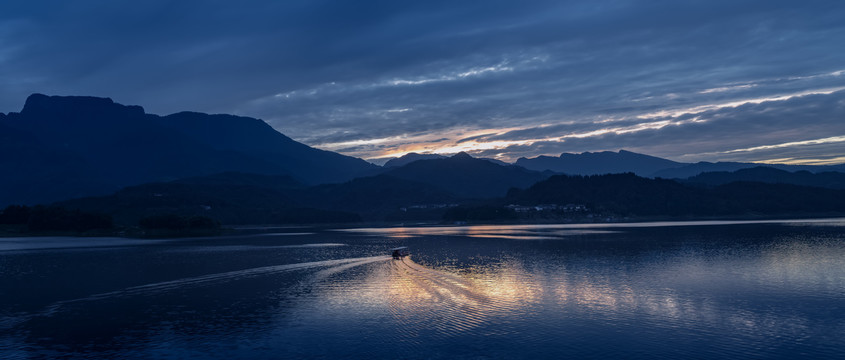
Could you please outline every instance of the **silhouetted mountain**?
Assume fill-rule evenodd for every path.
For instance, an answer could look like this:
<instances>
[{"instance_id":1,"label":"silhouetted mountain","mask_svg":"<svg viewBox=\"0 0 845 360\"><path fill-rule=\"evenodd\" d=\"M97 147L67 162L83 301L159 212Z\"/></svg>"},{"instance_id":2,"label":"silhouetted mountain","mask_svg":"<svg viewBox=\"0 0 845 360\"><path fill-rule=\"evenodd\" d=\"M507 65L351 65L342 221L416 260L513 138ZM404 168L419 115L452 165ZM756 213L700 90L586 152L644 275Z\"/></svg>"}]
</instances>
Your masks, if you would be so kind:
<instances>
[{"instance_id":1,"label":"silhouetted mountain","mask_svg":"<svg viewBox=\"0 0 845 360\"><path fill-rule=\"evenodd\" d=\"M161 118L162 124L218 151L244 154L252 158L259 159L279 168L303 182L310 184L314 184L345 181L375 171L378 167L363 160L328 151L313 148L293 140L272 128L266 123L258 119L228 115L213 115L191 112L182 112ZM271 170L262 173L274 174Z\"/></svg>"},{"instance_id":2,"label":"silhouetted mountain","mask_svg":"<svg viewBox=\"0 0 845 360\"><path fill-rule=\"evenodd\" d=\"M488 161L498 165L505 166L510 166L515 165L497 159L491 158L479 158L479 159Z\"/></svg>"},{"instance_id":3,"label":"silhouetted mountain","mask_svg":"<svg viewBox=\"0 0 845 360\"><path fill-rule=\"evenodd\" d=\"M510 203L529 205L544 204L583 204L596 212L607 212L620 215L647 216L712 216L735 215L774 215L813 214L845 211L845 191L839 190L783 184L770 184L746 182L736 182L711 188L686 186L671 180L643 178L630 173L626 174L583 176L557 175L523 190L512 190L505 200Z\"/></svg>"},{"instance_id":4,"label":"silhouetted mountain","mask_svg":"<svg viewBox=\"0 0 845 360\"><path fill-rule=\"evenodd\" d=\"M273 129L261 120L227 115L209 115L197 113L179 113L163 117L145 113L142 107L117 104L108 98L48 96L35 94L28 98L22 111L0 117L0 136L5 140L1 145L0 162L5 174L0 180L0 205L11 203L41 203L74 197L109 193L127 185L205 175L227 171L233 171L292 176L299 181L312 184L347 180L379 168L360 159L312 148L292 140Z\"/></svg>"},{"instance_id":5,"label":"silhouetted mountain","mask_svg":"<svg viewBox=\"0 0 845 360\"><path fill-rule=\"evenodd\" d=\"M684 179L704 173L713 172L732 172L744 169L759 167L763 164L757 163L727 162L718 162L714 163L708 162L699 162L694 164L690 164L675 168L662 170L654 173L652 176L670 179ZM805 165L767 164L763 165L770 168L772 168L791 172L806 171L813 173L836 171L840 172L845 171L845 166L841 165L829 166Z\"/></svg>"},{"instance_id":6,"label":"silhouetted mountain","mask_svg":"<svg viewBox=\"0 0 845 360\"><path fill-rule=\"evenodd\" d=\"M656 171L651 176L669 179L682 179L697 175L706 172L729 172L747 168L759 166L759 164L732 162L719 162L715 163L709 162L697 162L699 163L689 164L678 167Z\"/></svg>"},{"instance_id":7,"label":"silhouetted mountain","mask_svg":"<svg viewBox=\"0 0 845 360\"><path fill-rule=\"evenodd\" d=\"M716 162L681 163L657 157L621 150L617 153L608 151L600 152L586 152L578 154L564 153L559 157L539 156L535 158L519 158L515 164L530 170L541 171L548 170L573 175L594 175L633 172L639 176L672 179L684 179L705 172L728 172L761 166L757 163L725 162ZM793 172L798 171L820 172L831 171L845 172L845 164L829 166L765 164L769 167Z\"/></svg>"},{"instance_id":8,"label":"silhouetted mountain","mask_svg":"<svg viewBox=\"0 0 845 360\"><path fill-rule=\"evenodd\" d=\"M17 229L13 233L31 233L47 232L74 233L81 235L88 231L97 229L102 230L112 229L113 225L112 217L106 214L85 212L78 210L70 210L55 206L36 206L32 207L16 205L11 205L0 211L0 224L14 225Z\"/></svg>"},{"instance_id":9,"label":"silhouetted mountain","mask_svg":"<svg viewBox=\"0 0 845 360\"><path fill-rule=\"evenodd\" d=\"M125 188L109 196L80 198L56 203L61 207L86 211L97 211L111 214L117 223L135 225L141 218L158 215L201 216L208 217L226 224L252 224L315 223L360 221L360 217L353 213L331 210L319 209L298 203L289 196L277 190L249 184L261 182L262 176L256 175L257 181L243 181L251 175L241 174L240 179L231 183L220 181L222 177L214 176L207 180L198 178L175 182L161 183L151 183Z\"/></svg>"},{"instance_id":10,"label":"silhouetted mountain","mask_svg":"<svg viewBox=\"0 0 845 360\"><path fill-rule=\"evenodd\" d=\"M447 157L442 155L436 154L427 154L409 153L400 157L389 160L383 165L384 168L399 167L403 166L416 161L421 160L442 159Z\"/></svg>"},{"instance_id":11,"label":"silhouetted mountain","mask_svg":"<svg viewBox=\"0 0 845 360\"><path fill-rule=\"evenodd\" d=\"M758 166L758 167L742 169L732 172L705 172L682 181L686 183L701 184L713 186L721 185L739 181L750 182L775 183L829 188L838 189L845 189L845 173L837 172L821 172L816 174L806 171L791 172L766 166Z\"/></svg>"},{"instance_id":12,"label":"silhouetted mountain","mask_svg":"<svg viewBox=\"0 0 845 360\"><path fill-rule=\"evenodd\" d=\"M288 190L305 188L306 186L289 176L283 175L269 175L233 172L225 172L223 173L193 177L173 181L173 183L200 185L223 185L260 187L277 191L284 192Z\"/></svg>"},{"instance_id":13,"label":"silhouetted mountain","mask_svg":"<svg viewBox=\"0 0 845 360\"><path fill-rule=\"evenodd\" d=\"M522 191L511 191L506 199L512 203L533 205L540 204L584 204L593 209L625 214L633 213L639 215L670 214L682 212L680 208L694 204L701 205L700 199L705 197L702 189L693 189L671 180L651 179L637 176L633 173L581 176L555 175Z\"/></svg>"},{"instance_id":14,"label":"silhouetted mountain","mask_svg":"<svg viewBox=\"0 0 845 360\"><path fill-rule=\"evenodd\" d=\"M438 205L446 205L461 201L458 197L438 187L414 181L402 179L387 175L379 175L370 177L358 178L342 184L324 184L291 193L290 196L302 203L325 209L333 209L357 213L367 220L382 220L401 217L400 208L416 208L418 213L425 209L438 209Z\"/></svg>"},{"instance_id":15,"label":"silhouetted mountain","mask_svg":"<svg viewBox=\"0 0 845 360\"><path fill-rule=\"evenodd\" d=\"M110 214L118 223L133 225L141 218L158 215L205 216L227 224L268 223L311 223L356 221L362 218L369 220L401 219L402 217L425 216L423 209L440 209L444 206L459 201L457 197L434 186L384 175L360 178L338 184L328 184L306 187L289 177L229 172L207 176L187 178L165 183L150 183L125 188L109 196L80 198L61 202L55 205L70 209L94 210ZM417 209L412 214L403 214L401 208Z\"/></svg>"},{"instance_id":16,"label":"silhouetted mountain","mask_svg":"<svg viewBox=\"0 0 845 360\"><path fill-rule=\"evenodd\" d=\"M641 176L648 176L657 171L669 168L684 166L684 164L661 158L621 150L617 153L608 151L600 152L586 152L578 154L564 153L557 157L541 156L534 158L519 158L515 164L530 170L541 171L547 170L574 175L588 175L632 172Z\"/></svg>"},{"instance_id":17,"label":"silhouetted mountain","mask_svg":"<svg viewBox=\"0 0 845 360\"><path fill-rule=\"evenodd\" d=\"M417 220L421 219L484 220L492 221L517 219L516 213L501 204L539 205L544 204L585 204L591 214L629 216L745 216L838 213L845 211L845 190L755 182L737 182L711 187L684 185L673 180L642 178L631 173L587 176L556 175L523 189L511 188L506 197L473 202L470 206L463 198L444 191L440 186L384 175L356 179L340 184L328 184L306 187L285 176L271 176L230 172L163 183L153 183L129 187L109 196L81 198L54 204L66 209L109 214L120 224L136 224L141 218L158 215L203 216L228 224L268 223L272 224L342 222L366 220ZM464 155L451 158L419 161L402 167L440 168L469 164L469 168L498 165ZM501 177L502 168L487 173ZM533 173L514 166L520 171Z\"/></svg>"},{"instance_id":18,"label":"silhouetted mountain","mask_svg":"<svg viewBox=\"0 0 845 360\"><path fill-rule=\"evenodd\" d=\"M63 152L60 148L43 146L39 140L30 133L5 125L5 120L0 118L0 169L3 169L0 178L0 204L30 204L68 197L81 196L99 191L105 184L91 180L86 171L87 165L84 159L71 153Z\"/></svg>"},{"instance_id":19,"label":"silhouetted mountain","mask_svg":"<svg viewBox=\"0 0 845 360\"><path fill-rule=\"evenodd\" d=\"M501 197L512 187L523 188L546 178L551 174L527 170L518 166L502 166L486 160L476 159L463 152L448 158L418 161L387 171L386 174L395 177L433 185L464 198L482 198Z\"/></svg>"},{"instance_id":20,"label":"silhouetted mountain","mask_svg":"<svg viewBox=\"0 0 845 360\"><path fill-rule=\"evenodd\" d=\"M387 161L382 167L387 168L400 167L416 161L422 160L443 159L448 157L443 155L437 154L427 154L409 153L398 158L394 158ZM491 158L476 158L478 159L485 160L501 166L508 166L513 165L503 161Z\"/></svg>"}]
</instances>

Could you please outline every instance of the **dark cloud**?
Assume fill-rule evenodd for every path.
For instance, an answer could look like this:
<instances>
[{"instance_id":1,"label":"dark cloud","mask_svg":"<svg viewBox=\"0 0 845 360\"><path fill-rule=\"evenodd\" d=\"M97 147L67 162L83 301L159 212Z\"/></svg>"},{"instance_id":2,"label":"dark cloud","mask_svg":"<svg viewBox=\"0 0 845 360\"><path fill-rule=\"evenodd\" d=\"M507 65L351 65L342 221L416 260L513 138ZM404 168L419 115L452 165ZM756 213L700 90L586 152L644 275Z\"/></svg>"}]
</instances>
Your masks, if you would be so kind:
<instances>
[{"instance_id":1,"label":"dark cloud","mask_svg":"<svg viewBox=\"0 0 845 360\"><path fill-rule=\"evenodd\" d=\"M666 118L650 113L845 86L845 52L837 51L845 40L845 5L835 1L728 0L718 1L496 1L474 2L436 1L251 1L245 4L220 1L148 1L66 1L6 2L0 5L0 111L18 111L28 93L104 95L123 103L143 105L150 112L165 114L183 110L231 113L261 118L292 138L312 144L352 143L333 147L355 155L373 157L410 145L408 140L465 144L482 141L524 140L628 126ZM694 114L709 121L644 131L514 145L504 150L485 150L484 154L505 154L511 158L576 151L630 148L676 158L690 153L717 152L822 136L845 135L843 129L826 117L836 96L821 95L747 108L729 108ZM357 144L353 141L389 138L396 141ZM836 150L819 147L819 154Z\"/></svg>"}]
</instances>

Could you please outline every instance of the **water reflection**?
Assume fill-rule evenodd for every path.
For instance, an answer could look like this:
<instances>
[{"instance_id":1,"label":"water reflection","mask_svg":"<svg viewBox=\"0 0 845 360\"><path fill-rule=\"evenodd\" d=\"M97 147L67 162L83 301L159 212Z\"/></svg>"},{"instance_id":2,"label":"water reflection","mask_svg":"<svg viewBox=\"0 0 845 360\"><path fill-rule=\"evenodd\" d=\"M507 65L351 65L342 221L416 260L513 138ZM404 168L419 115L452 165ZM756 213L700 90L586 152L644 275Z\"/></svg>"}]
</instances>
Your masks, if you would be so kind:
<instances>
[{"instance_id":1,"label":"water reflection","mask_svg":"<svg viewBox=\"0 0 845 360\"><path fill-rule=\"evenodd\" d=\"M303 248L318 248L333 247L348 246L348 244L334 243L314 243L312 244L282 245L273 245L269 246L265 245L228 245L206 246L192 246L174 249L171 251L176 252L186 252L190 253L197 252L224 252L243 251L288 249Z\"/></svg>"},{"instance_id":2,"label":"water reflection","mask_svg":"<svg viewBox=\"0 0 845 360\"><path fill-rule=\"evenodd\" d=\"M547 235L551 234L563 236L573 235L607 233L612 232L605 230L576 230L580 229L635 228L685 227L694 226L713 226L763 224L783 224L795 226L845 226L845 218L833 218L829 219L773 220L719 220L697 221L671 221L620 223L595 223L561 224L502 225L435 226L415 227L403 227L338 229L337 231L356 233L373 234L394 238L406 238L416 236L446 235L451 236L466 236L499 234L506 235L535 234L539 233Z\"/></svg>"},{"instance_id":3,"label":"water reflection","mask_svg":"<svg viewBox=\"0 0 845 360\"><path fill-rule=\"evenodd\" d=\"M427 227L410 227L345 229L340 231L356 233L373 234L390 238L399 239L427 236L463 236L479 238L497 238L517 240L553 240L569 236L613 233L618 231L587 229L565 229L559 230L557 226L533 228L521 226L486 226Z\"/></svg>"},{"instance_id":4,"label":"water reflection","mask_svg":"<svg viewBox=\"0 0 845 360\"><path fill-rule=\"evenodd\" d=\"M126 246L149 245L161 243L167 240L132 239L111 237L83 238L59 237L0 237L0 251L11 251L76 248L109 247Z\"/></svg>"},{"instance_id":5,"label":"water reflection","mask_svg":"<svg viewBox=\"0 0 845 360\"><path fill-rule=\"evenodd\" d=\"M845 357L845 236L838 227L763 225L674 227L604 229L514 226L399 229L317 233L300 237L162 243L155 246L121 247L106 251L7 252L0 260L0 290L5 296L0 299L0 358L30 357L127 358L464 358L590 357L613 358L756 358L800 356L818 358ZM412 249L413 255L396 261L384 253L399 242ZM110 280L96 261L121 274ZM516 241L550 236L556 241Z\"/></svg>"}]
</instances>

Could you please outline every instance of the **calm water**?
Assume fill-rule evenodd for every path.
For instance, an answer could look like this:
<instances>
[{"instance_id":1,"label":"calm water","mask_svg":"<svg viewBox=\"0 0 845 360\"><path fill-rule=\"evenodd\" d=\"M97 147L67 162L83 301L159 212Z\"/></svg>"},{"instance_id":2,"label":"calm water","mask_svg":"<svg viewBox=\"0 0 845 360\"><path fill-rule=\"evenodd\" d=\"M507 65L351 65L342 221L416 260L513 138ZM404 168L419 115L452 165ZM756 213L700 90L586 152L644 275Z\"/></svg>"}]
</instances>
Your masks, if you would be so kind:
<instances>
[{"instance_id":1,"label":"calm water","mask_svg":"<svg viewBox=\"0 0 845 360\"><path fill-rule=\"evenodd\" d=\"M64 238L0 239L0 359L55 358L505 358L569 357L579 358L845 358L845 220L756 223L672 223L548 226L500 226L332 230L278 229L267 234L224 238L148 241L144 240ZM386 249L407 245L413 254L401 261L391 260Z\"/></svg>"}]
</instances>

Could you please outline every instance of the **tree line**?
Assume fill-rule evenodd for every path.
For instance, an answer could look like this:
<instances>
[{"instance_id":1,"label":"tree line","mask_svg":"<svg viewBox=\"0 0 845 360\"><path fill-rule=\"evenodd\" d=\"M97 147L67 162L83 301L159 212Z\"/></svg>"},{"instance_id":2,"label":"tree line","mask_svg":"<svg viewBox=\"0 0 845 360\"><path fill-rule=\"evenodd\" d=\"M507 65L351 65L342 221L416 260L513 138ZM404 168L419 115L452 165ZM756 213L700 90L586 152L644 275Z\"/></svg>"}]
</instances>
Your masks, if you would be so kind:
<instances>
[{"instance_id":1,"label":"tree line","mask_svg":"<svg viewBox=\"0 0 845 360\"><path fill-rule=\"evenodd\" d=\"M111 215L93 212L87 212L76 209L72 210L57 206L47 206L39 205L30 207L25 205L11 205L0 211L0 224L25 226L28 231L37 231L84 232L92 230L113 228L114 224Z\"/></svg>"}]
</instances>

